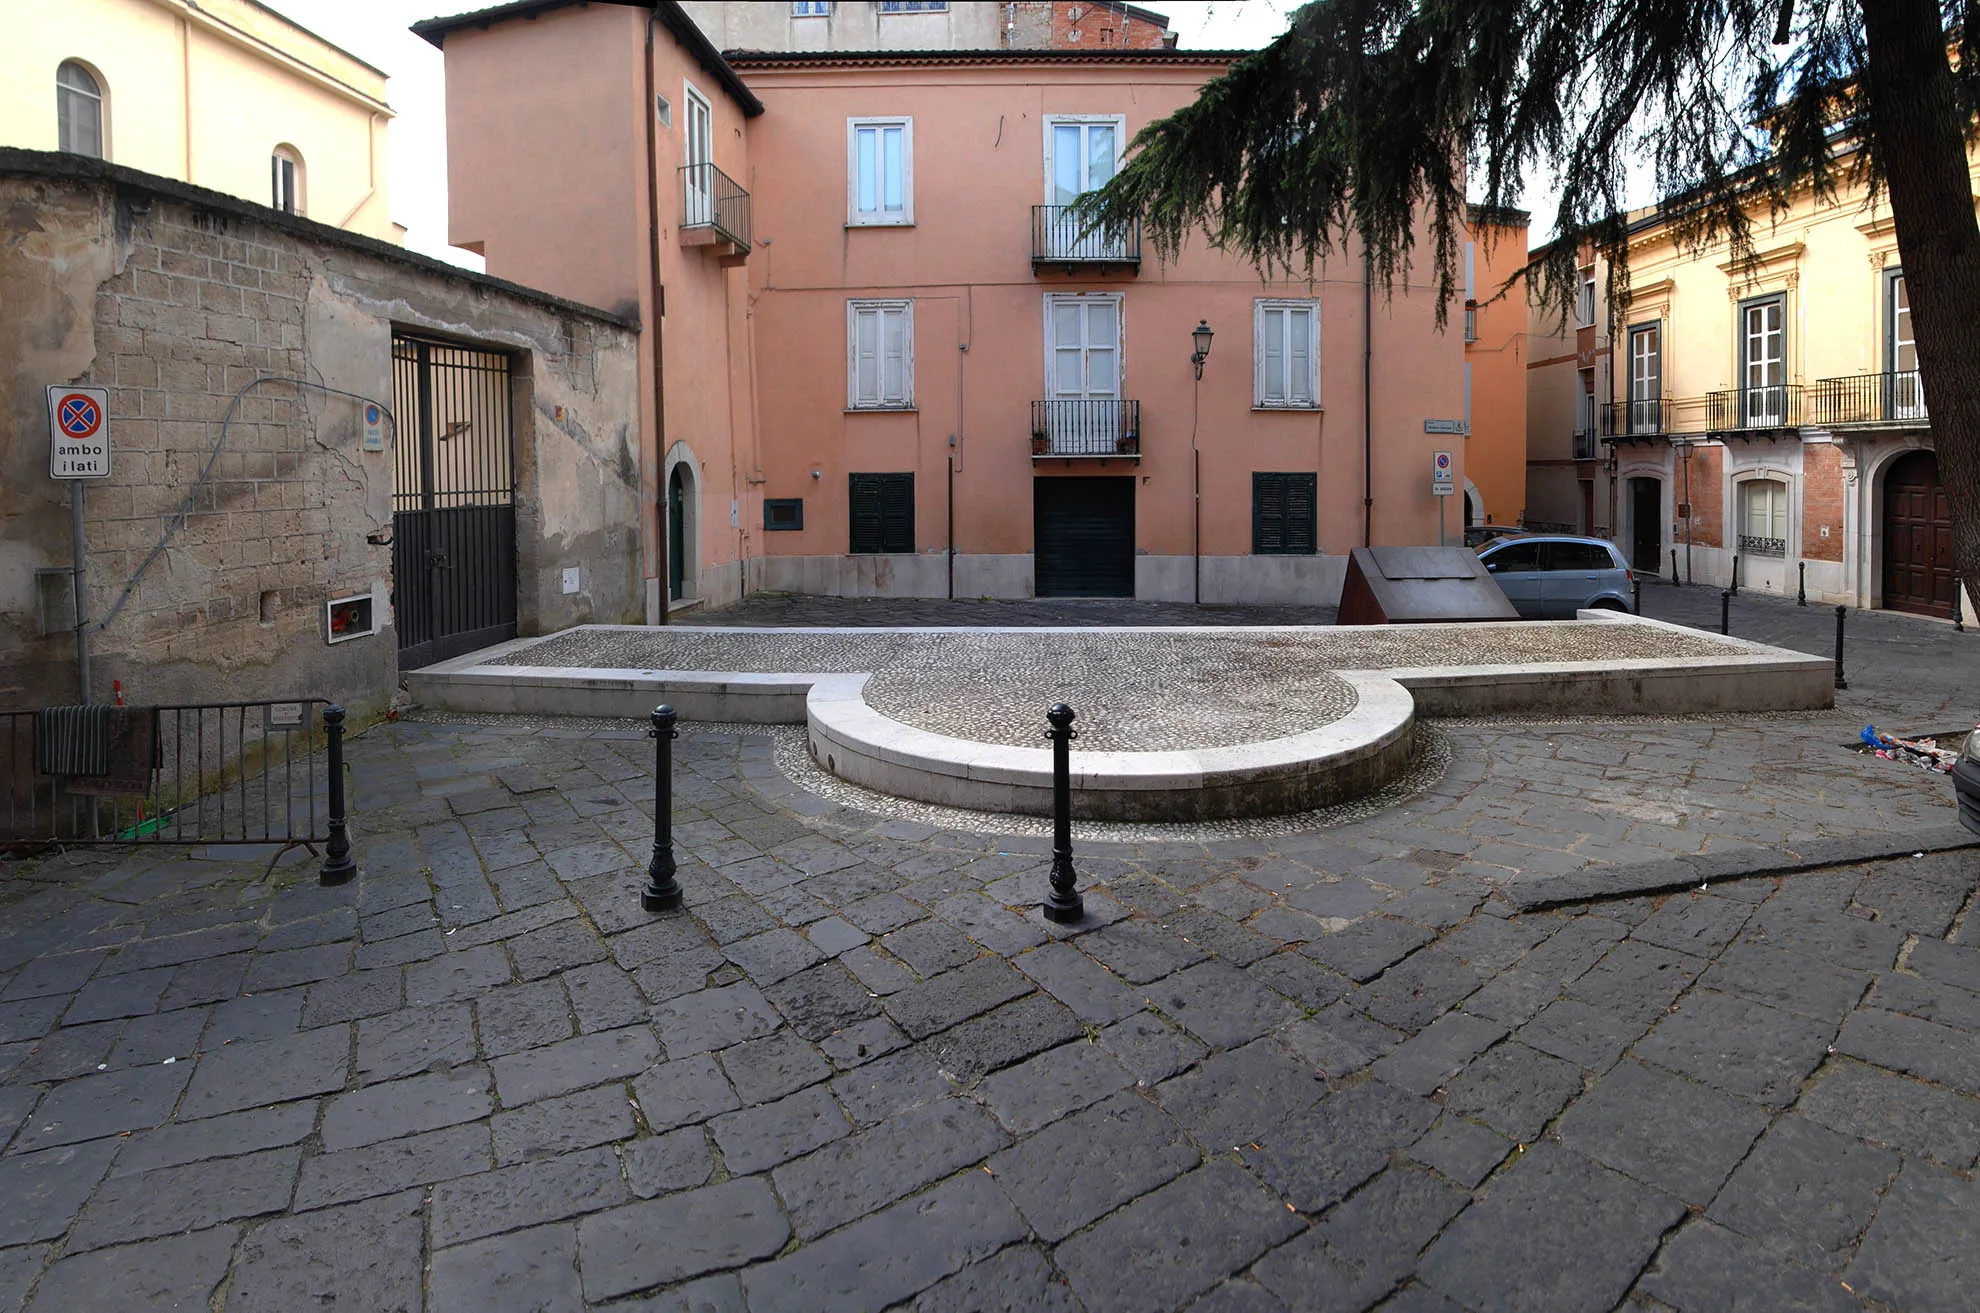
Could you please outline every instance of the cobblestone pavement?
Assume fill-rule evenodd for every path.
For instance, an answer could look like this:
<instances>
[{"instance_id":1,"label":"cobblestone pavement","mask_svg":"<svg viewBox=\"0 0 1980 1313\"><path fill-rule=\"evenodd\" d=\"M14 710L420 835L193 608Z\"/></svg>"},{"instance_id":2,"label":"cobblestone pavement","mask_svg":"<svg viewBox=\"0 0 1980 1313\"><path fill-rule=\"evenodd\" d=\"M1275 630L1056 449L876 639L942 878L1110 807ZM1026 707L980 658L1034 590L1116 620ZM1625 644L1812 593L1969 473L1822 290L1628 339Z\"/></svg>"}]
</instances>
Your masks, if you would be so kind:
<instances>
[{"instance_id":1,"label":"cobblestone pavement","mask_svg":"<svg viewBox=\"0 0 1980 1313\"><path fill-rule=\"evenodd\" d=\"M1517 915L1498 891L1530 872L1830 834L1876 846L1952 819L1945 780L1843 751L1843 729L1868 717L1916 730L1969 719L1980 637L1906 619L1851 616L1851 689L1837 714L1708 722L1447 725L1456 760L1434 787L1380 817L1273 840L1082 847L1089 925L1065 936L1036 917L1047 869L1042 840L938 829L839 809L782 777L764 736L692 730L679 746L675 818L689 913L651 918L636 901L650 838L650 746L631 725L410 722L374 728L351 743L363 878L325 891L299 859L260 879L265 855L102 852L7 864L0 899L0 1308L836 1310L1499 1309L1967 1309L1980 1271L1980 960L1969 926L1980 852L1882 860L1775 878L1718 878L1690 892ZM1808 648L1830 615L1758 600L1735 612L1735 631ZM1698 591L1651 593L1651 615L1718 604Z\"/></svg>"}]
</instances>

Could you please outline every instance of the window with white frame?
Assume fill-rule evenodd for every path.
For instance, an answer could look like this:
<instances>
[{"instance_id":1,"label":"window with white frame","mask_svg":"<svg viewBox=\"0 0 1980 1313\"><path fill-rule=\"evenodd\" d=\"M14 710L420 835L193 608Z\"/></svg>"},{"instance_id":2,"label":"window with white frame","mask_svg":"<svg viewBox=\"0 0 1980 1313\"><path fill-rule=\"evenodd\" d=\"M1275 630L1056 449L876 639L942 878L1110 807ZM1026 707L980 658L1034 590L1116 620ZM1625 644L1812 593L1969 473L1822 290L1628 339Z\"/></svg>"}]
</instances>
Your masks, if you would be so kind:
<instances>
[{"instance_id":1,"label":"window with white frame","mask_svg":"<svg viewBox=\"0 0 1980 1313\"><path fill-rule=\"evenodd\" d=\"M1754 479L1741 484L1739 550L1746 555L1785 557L1788 532L1788 485L1782 481L1770 479Z\"/></svg>"},{"instance_id":2,"label":"window with white frame","mask_svg":"<svg viewBox=\"0 0 1980 1313\"><path fill-rule=\"evenodd\" d=\"M853 300L847 302L848 409L906 409L913 405L913 333L911 300Z\"/></svg>"},{"instance_id":3,"label":"window with white frame","mask_svg":"<svg viewBox=\"0 0 1980 1313\"><path fill-rule=\"evenodd\" d=\"M1662 432L1661 321L1631 327L1628 331L1628 434L1654 434Z\"/></svg>"},{"instance_id":4,"label":"window with white frame","mask_svg":"<svg viewBox=\"0 0 1980 1313\"><path fill-rule=\"evenodd\" d=\"M74 60L63 62L57 70L58 147L62 151L104 159L103 88L89 70Z\"/></svg>"},{"instance_id":5,"label":"window with white frame","mask_svg":"<svg viewBox=\"0 0 1980 1313\"><path fill-rule=\"evenodd\" d=\"M271 156L271 205L277 210L294 215L303 215L303 169L299 153L292 147L284 145L276 148Z\"/></svg>"},{"instance_id":6,"label":"window with white frame","mask_svg":"<svg viewBox=\"0 0 1980 1313\"><path fill-rule=\"evenodd\" d=\"M948 0L879 0L878 11L882 14L895 14L937 12L946 12L949 7Z\"/></svg>"},{"instance_id":7,"label":"window with white frame","mask_svg":"<svg viewBox=\"0 0 1980 1313\"><path fill-rule=\"evenodd\" d=\"M1593 326L1595 322L1595 279L1592 273L1583 276L1578 291L1576 303L1576 324L1583 327Z\"/></svg>"},{"instance_id":8,"label":"window with white frame","mask_svg":"<svg viewBox=\"0 0 1980 1313\"><path fill-rule=\"evenodd\" d=\"M1255 301L1254 350L1255 381L1254 404L1256 408L1317 408L1319 404L1319 326L1317 302L1304 300L1262 300Z\"/></svg>"},{"instance_id":9,"label":"window with white frame","mask_svg":"<svg viewBox=\"0 0 1980 1313\"><path fill-rule=\"evenodd\" d=\"M912 118L849 118L848 122L848 226L913 224L912 154Z\"/></svg>"},{"instance_id":10,"label":"window with white frame","mask_svg":"<svg viewBox=\"0 0 1980 1313\"><path fill-rule=\"evenodd\" d=\"M793 0L791 11L793 17L829 17L831 10L830 0Z\"/></svg>"}]
</instances>

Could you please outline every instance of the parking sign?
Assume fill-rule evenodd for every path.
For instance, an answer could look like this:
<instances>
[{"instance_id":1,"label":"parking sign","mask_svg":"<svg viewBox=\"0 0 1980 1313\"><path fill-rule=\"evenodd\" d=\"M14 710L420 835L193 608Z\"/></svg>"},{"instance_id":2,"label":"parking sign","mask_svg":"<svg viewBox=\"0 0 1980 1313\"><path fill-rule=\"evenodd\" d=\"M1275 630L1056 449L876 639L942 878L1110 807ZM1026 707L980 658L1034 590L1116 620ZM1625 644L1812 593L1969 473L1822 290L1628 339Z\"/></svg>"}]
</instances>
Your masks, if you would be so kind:
<instances>
[{"instance_id":1,"label":"parking sign","mask_svg":"<svg viewBox=\"0 0 1980 1313\"><path fill-rule=\"evenodd\" d=\"M105 389L51 385L46 389L51 436L50 475L57 479L85 479L106 478L111 474L109 433L107 423L107 393Z\"/></svg>"},{"instance_id":2,"label":"parking sign","mask_svg":"<svg viewBox=\"0 0 1980 1313\"><path fill-rule=\"evenodd\" d=\"M1433 494L1440 497L1454 495L1454 470L1451 453L1447 451L1437 451L1434 456L1433 475Z\"/></svg>"}]
</instances>

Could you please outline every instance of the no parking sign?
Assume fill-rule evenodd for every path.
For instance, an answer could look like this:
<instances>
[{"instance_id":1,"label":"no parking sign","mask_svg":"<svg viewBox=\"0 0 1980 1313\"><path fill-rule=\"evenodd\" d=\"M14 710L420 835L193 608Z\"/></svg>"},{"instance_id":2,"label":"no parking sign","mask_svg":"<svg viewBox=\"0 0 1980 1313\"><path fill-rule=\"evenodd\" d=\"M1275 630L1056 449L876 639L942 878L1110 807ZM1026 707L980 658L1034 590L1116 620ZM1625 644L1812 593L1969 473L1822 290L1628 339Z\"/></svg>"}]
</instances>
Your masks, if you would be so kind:
<instances>
[{"instance_id":1,"label":"no parking sign","mask_svg":"<svg viewBox=\"0 0 1980 1313\"><path fill-rule=\"evenodd\" d=\"M106 389L51 385L47 389L51 441L50 474L55 479L107 478L111 474L109 433L107 426L107 394Z\"/></svg>"},{"instance_id":2,"label":"no parking sign","mask_svg":"<svg viewBox=\"0 0 1980 1313\"><path fill-rule=\"evenodd\" d=\"M1451 452L1439 451L1434 454L1433 475L1433 494L1440 497L1454 495L1454 471Z\"/></svg>"}]
</instances>

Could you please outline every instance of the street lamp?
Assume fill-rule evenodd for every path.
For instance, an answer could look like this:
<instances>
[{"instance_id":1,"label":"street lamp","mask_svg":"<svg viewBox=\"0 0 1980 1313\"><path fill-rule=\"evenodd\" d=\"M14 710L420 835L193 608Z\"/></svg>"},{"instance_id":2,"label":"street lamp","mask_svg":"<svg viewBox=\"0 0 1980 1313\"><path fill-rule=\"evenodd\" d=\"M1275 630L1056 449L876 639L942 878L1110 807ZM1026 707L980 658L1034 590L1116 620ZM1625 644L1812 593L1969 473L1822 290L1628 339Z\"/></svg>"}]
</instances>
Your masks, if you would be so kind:
<instances>
[{"instance_id":1,"label":"street lamp","mask_svg":"<svg viewBox=\"0 0 1980 1313\"><path fill-rule=\"evenodd\" d=\"M1191 358L1197 387L1193 388L1191 434L1193 499L1192 518L1193 599L1196 604L1201 604L1201 522L1200 453L1197 444L1197 430L1200 407L1200 387L1204 364L1209 355L1214 334L1206 319L1201 319L1192 333L1193 351Z\"/></svg>"},{"instance_id":2,"label":"street lamp","mask_svg":"<svg viewBox=\"0 0 1980 1313\"><path fill-rule=\"evenodd\" d=\"M1206 320L1200 320L1198 326L1191 332L1194 349L1191 357L1196 379L1200 381L1202 377L1204 364L1209 356L1214 332L1208 325Z\"/></svg>"}]
</instances>

